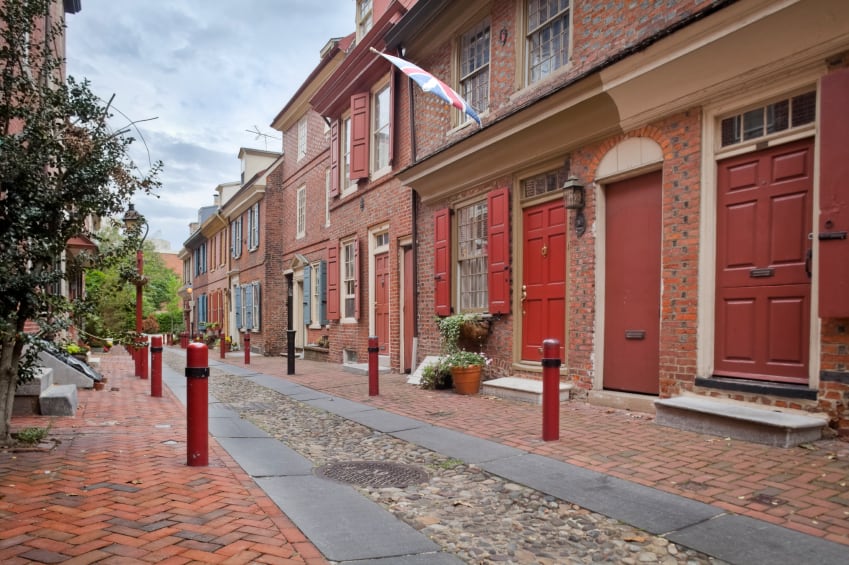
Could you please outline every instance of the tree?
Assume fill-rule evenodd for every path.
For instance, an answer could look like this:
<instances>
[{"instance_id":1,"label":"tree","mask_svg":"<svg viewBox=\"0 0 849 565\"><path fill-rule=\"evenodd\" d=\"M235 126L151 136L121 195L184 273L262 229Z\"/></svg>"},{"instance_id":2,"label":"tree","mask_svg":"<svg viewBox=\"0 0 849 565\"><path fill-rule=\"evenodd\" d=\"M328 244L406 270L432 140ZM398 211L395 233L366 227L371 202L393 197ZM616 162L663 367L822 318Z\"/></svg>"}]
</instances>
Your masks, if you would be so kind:
<instances>
[{"instance_id":1,"label":"tree","mask_svg":"<svg viewBox=\"0 0 849 565\"><path fill-rule=\"evenodd\" d=\"M139 170L128 154L133 139L126 128L116 131L109 125L111 101L106 104L91 92L87 81L63 80L64 62L58 54L64 38L64 21L51 22L49 16L52 0L5 0L0 3L0 78L0 294L0 442L9 444L12 409L17 382L31 378L41 342L34 338L51 337L68 325L71 306L66 298L53 291L67 275L60 259L64 256L71 269L94 262L113 260L138 246L139 234L134 233L109 253L82 254L76 258L64 253L67 241L78 234L93 238L86 219L119 217L134 194L153 192L159 185L160 162L153 163L147 173ZM34 334L25 333L26 323L38 328Z\"/></svg>"}]
</instances>

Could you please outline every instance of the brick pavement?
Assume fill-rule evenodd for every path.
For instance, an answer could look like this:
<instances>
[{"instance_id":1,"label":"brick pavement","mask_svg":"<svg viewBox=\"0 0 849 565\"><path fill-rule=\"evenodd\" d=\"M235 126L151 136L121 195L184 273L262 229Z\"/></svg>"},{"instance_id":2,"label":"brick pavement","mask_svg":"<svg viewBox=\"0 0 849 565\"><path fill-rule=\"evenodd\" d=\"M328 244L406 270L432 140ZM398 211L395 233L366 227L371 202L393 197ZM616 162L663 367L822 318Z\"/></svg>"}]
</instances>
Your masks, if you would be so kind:
<instances>
[{"instance_id":1,"label":"brick pavement","mask_svg":"<svg viewBox=\"0 0 849 565\"><path fill-rule=\"evenodd\" d=\"M656 426L651 415L590 405L576 400L560 405L560 441L541 441L541 407L487 396L461 396L448 391L425 391L406 383L406 375L380 375L380 396L368 397L368 377L343 371L336 364L297 360L295 375L286 375L286 358L261 356L252 355L250 367L258 372L275 375L334 395L508 445L723 508L729 511L849 545L849 442L836 439L819 441L802 447L783 449ZM244 367L244 354L230 353L225 362ZM212 360L220 361L217 352L210 354Z\"/></svg>"},{"instance_id":2,"label":"brick pavement","mask_svg":"<svg viewBox=\"0 0 849 565\"><path fill-rule=\"evenodd\" d=\"M14 417L13 430L50 425L49 438L59 441L52 449L0 450L0 563L148 563L179 564L195 562L212 563L327 563L317 550L267 496L214 440L209 441L209 466L189 468L186 464L186 420L184 408L165 386L163 398L150 397L149 381L134 377L131 358L117 349L101 356L103 373L110 379L103 391L79 391L80 405L76 418Z\"/></svg>"}]
</instances>

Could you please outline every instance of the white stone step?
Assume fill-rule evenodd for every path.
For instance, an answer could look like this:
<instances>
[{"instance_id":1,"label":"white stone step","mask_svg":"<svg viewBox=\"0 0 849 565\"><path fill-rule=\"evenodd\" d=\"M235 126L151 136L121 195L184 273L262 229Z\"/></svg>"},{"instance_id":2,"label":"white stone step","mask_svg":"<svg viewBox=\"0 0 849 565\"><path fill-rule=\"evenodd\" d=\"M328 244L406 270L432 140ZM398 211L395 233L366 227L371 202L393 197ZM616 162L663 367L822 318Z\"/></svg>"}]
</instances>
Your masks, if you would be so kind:
<instances>
[{"instance_id":1,"label":"white stone step","mask_svg":"<svg viewBox=\"0 0 849 565\"><path fill-rule=\"evenodd\" d=\"M694 432L720 436L779 447L793 447L801 443L819 440L822 436L822 429L827 423L827 416L802 414L738 402L717 400L705 397L685 395L655 401L656 424Z\"/></svg>"},{"instance_id":2,"label":"white stone step","mask_svg":"<svg viewBox=\"0 0 849 565\"><path fill-rule=\"evenodd\" d=\"M75 416L78 404L77 389L76 385L72 384L62 384L58 385L53 385L43 391L39 397L39 404L41 415L50 416Z\"/></svg>"},{"instance_id":3,"label":"white stone step","mask_svg":"<svg viewBox=\"0 0 849 565\"><path fill-rule=\"evenodd\" d=\"M481 394L540 405L542 404L543 381L539 380L515 377L503 377L482 382ZM572 383L561 383L559 384L560 402L568 401L570 397L570 392L574 386Z\"/></svg>"}]
</instances>

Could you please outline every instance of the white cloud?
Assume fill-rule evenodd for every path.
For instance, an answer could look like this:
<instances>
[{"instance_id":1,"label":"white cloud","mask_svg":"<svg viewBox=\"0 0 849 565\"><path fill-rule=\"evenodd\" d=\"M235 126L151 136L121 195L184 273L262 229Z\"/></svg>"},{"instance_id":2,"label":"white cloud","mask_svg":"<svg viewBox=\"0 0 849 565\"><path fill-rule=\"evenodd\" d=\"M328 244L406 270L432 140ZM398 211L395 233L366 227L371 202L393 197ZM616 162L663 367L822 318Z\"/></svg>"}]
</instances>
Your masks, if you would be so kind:
<instances>
[{"instance_id":1,"label":"white cloud","mask_svg":"<svg viewBox=\"0 0 849 565\"><path fill-rule=\"evenodd\" d=\"M147 167L148 158L165 162L159 198L137 196L136 207L150 222L151 236L168 240L177 251L188 236L188 224L196 219L198 207L212 204L213 189L219 184L239 179L240 169L237 157L240 146L280 151L279 139L268 142L247 131L257 126L261 131L280 137L268 125L319 62L319 52L330 38L344 36L354 30L355 3L351 0L183 0L83 0L81 12L67 17L67 45L68 73L78 79L89 78L93 92L107 101L114 93L114 107L124 115L116 114L114 127L125 127L129 120L151 120L139 122L132 156L140 167Z\"/></svg>"}]
</instances>

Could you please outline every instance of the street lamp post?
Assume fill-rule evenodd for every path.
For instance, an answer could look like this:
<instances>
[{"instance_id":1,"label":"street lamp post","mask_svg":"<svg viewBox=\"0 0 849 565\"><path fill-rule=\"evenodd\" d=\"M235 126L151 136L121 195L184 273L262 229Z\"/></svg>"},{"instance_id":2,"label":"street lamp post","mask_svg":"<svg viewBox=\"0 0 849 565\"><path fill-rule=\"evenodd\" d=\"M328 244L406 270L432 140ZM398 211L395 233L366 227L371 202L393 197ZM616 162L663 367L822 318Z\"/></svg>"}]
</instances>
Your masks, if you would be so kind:
<instances>
[{"instance_id":1,"label":"street lamp post","mask_svg":"<svg viewBox=\"0 0 849 565\"><path fill-rule=\"evenodd\" d=\"M132 230L139 226L144 228L144 233L139 243L139 246L136 252L136 271L137 269L136 288L135 331L138 337L143 333L142 321L143 287L146 282L143 275L144 264L143 245L148 234L149 226L144 216L134 209L134 203L130 203L128 209L122 218L125 226L128 230ZM147 379L147 345L146 342L141 351L136 351L135 356L135 368L136 376Z\"/></svg>"}]
</instances>

